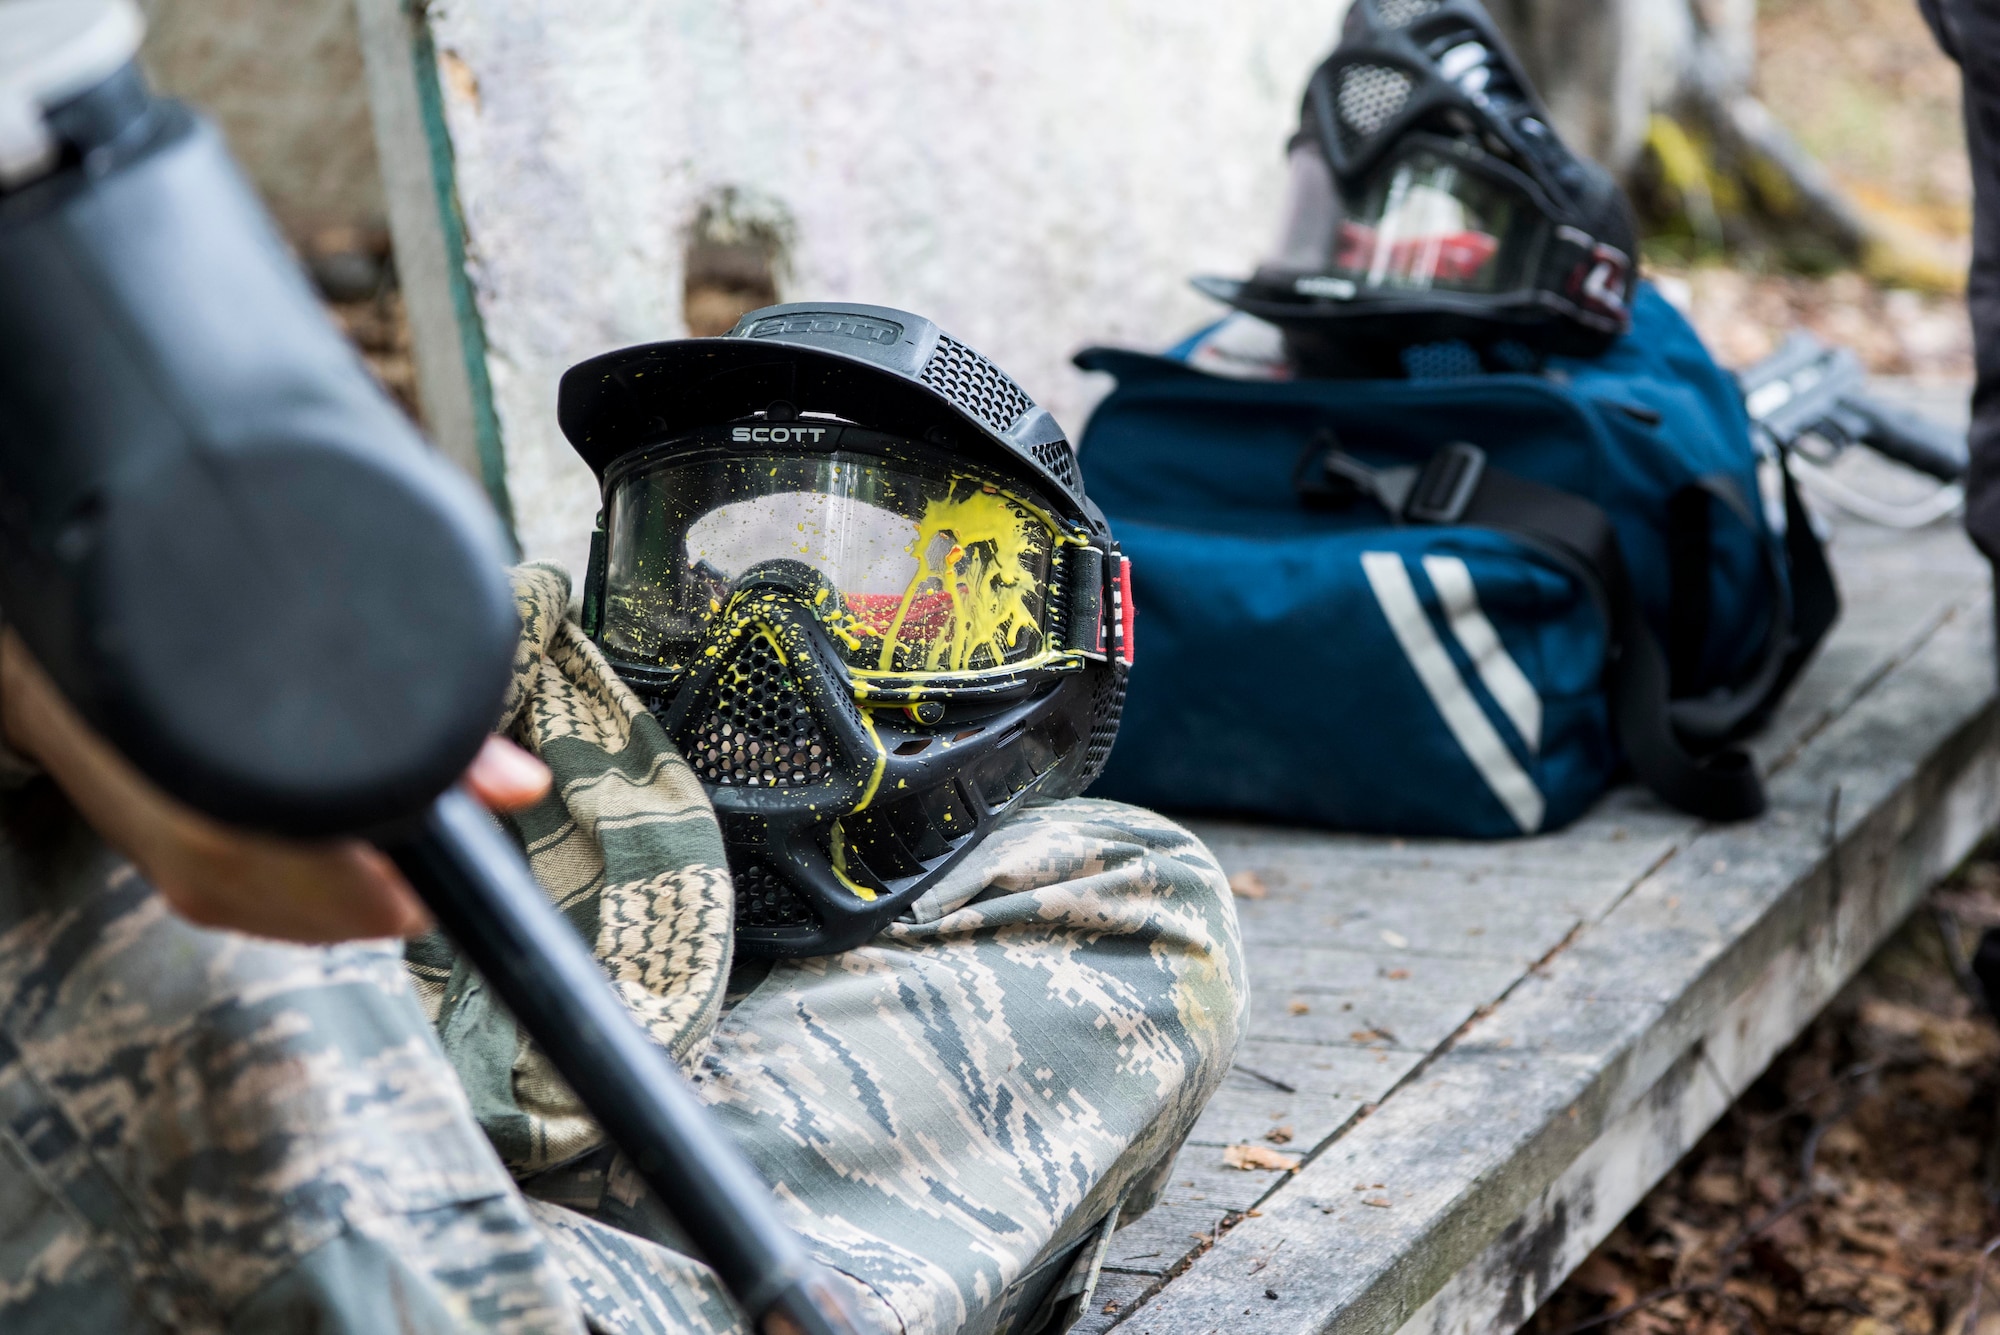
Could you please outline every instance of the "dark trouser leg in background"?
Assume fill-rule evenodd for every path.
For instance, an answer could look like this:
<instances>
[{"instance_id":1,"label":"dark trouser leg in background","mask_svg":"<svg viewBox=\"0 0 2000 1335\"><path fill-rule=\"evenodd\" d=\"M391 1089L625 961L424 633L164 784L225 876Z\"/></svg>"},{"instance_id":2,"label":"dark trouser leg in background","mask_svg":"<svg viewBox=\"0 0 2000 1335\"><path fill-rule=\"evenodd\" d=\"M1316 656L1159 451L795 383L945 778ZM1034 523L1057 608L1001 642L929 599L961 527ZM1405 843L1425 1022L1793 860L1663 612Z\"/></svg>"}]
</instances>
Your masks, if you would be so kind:
<instances>
[{"instance_id":1,"label":"dark trouser leg in background","mask_svg":"<svg viewBox=\"0 0 2000 1335\"><path fill-rule=\"evenodd\" d=\"M1976 546L1991 560L2000 560L2000 0L1917 0L1945 52L1960 64L1963 78L1964 116L1974 189L1974 255L1969 279L1968 302L1974 339L1976 371L1970 440L1971 465L1967 483L1966 528Z\"/></svg>"}]
</instances>

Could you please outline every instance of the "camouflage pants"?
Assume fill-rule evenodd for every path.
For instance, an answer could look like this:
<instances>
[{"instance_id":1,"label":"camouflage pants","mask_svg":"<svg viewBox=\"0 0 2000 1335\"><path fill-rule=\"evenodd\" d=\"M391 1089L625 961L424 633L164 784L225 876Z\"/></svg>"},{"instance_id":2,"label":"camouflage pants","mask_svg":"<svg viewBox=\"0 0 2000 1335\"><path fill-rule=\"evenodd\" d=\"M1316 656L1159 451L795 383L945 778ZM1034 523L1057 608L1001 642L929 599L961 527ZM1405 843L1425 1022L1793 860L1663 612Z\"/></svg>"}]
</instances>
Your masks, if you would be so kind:
<instances>
[{"instance_id":1,"label":"camouflage pants","mask_svg":"<svg viewBox=\"0 0 2000 1335\"><path fill-rule=\"evenodd\" d=\"M514 1184L482 1135L390 945L298 949L190 927L74 820L44 784L0 803L0 849L0 1330L16 1335L79 1331L353 1332L734 1330L738 1323L707 1270L684 1255L660 1208L605 1151ZM702 1093L772 1183L782 1211L881 1328L906 1332L991 1329L1024 1274L1071 1248L1184 1133L1229 1063L1243 1012L1242 968L1229 892L1202 845L1161 817L1078 799L1021 813L903 925L843 956L741 972L700 1067Z\"/></svg>"}]
</instances>

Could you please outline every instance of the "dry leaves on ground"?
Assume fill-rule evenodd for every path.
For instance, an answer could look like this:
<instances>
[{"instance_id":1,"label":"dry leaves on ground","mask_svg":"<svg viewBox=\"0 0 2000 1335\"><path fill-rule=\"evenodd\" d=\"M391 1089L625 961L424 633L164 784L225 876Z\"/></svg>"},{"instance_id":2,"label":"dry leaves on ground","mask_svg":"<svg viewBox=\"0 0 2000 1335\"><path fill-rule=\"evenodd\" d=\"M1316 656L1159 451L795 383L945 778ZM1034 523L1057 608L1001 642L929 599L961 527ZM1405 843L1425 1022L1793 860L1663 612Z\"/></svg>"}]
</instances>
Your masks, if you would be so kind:
<instances>
[{"instance_id":1,"label":"dry leaves on ground","mask_svg":"<svg viewBox=\"0 0 2000 1335\"><path fill-rule=\"evenodd\" d=\"M409 328L400 291L391 288L375 296L357 301L325 303L330 315L355 346L375 377L411 418L422 423Z\"/></svg>"},{"instance_id":2,"label":"dry leaves on ground","mask_svg":"<svg viewBox=\"0 0 2000 1335\"><path fill-rule=\"evenodd\" d=\"M1611 1335L1801 1333L1809 1335L1964 1335L1976 1257L2000 1227L1984 1164L1994 1137L2000 1085L2000 1030L1966 1000L1947 941L1953 938L1961 962L1977 932L1967 918L1920 912L1853 984L1543 1306L1526 1329L1538 1335L1589 1329ZM2000 871L1976 863L1932 902L1937 905L1982 901L1988 914L2000 909ZM1990 1264L1976 1335L2000 1335L2000 1264Z\"/></svg>"},{"instance_id":3,"label":"dry leaves on ground","mask_svg":"<svg viewBox=\"0 0 2000 1335\"><path fill-rule=\"evenodd\" d=\"M1791 329L1804 328L1827 342L1851 349L1872 374L1911 376L1928 380L1971 380L1973 371L1970 325L1963 299L1882 288L1849 271L1824 277L1761 273L1718 266L1684 267L1649 265L1647 274L1690 319L1717 360L1730 367L1743 367L1773 352Z\"/></svg>"},{"instance_id":4,"label":"dry leaves on ground","mask_svg":"<svg viewBox=\"0 0 2000 1335\"><path fill-rule=\"evenodd\" d=\"M1262 900L1268 897L1269 890L1260 874L1253 870L1245 870L1234 873L1227 879L1232 892L1235 897L1248 900Z\"/></svg>"},{"instance_id":5,"label":"dry leaves on ground","mask_svg":"<svg viewBox=\"0 0 2000 1335\"><path fill-rule=\"evenodd\" d=\"M1242 1170L1267 1170L1296 1171L1302 1161L1301 1156L1283 1152L1264 1146L1246 1143L1227 1146L1223 1153L1223 1162L1225 1166Z\"/></svg>"}]
</instances>

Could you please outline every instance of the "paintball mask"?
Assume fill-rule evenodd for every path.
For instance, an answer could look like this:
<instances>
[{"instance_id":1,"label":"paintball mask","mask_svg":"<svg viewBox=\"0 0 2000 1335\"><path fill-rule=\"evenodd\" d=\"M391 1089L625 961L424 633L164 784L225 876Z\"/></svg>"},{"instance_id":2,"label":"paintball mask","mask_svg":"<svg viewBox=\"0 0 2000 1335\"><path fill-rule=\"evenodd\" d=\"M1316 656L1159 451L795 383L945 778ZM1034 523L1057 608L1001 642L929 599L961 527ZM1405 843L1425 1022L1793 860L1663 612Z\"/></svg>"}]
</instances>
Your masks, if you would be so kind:
<instances>
[{"instance_id":1,"label":"paintball mask","mask_svg":"<svg viewBox=\"0 0 2000 1335\"><path fill-rule=\"evenodd\" d=\"M1279 254L1247 281L1197 278L1198 289L1283 328L1293 360L1307 375L1417 374L1446 349L1493 369L1528 370L1547 352L1589 356L1602 351L1628 328L1637 232L1627 203L1610 174L1565 148L1495 25L1476 0L1354 0L1340 44L1310 79L1290 157L1290 202Z\"/></svg>"},{"instance_id":2,"label":"paintball mask","mask_svg":"<svg viewBox=\"0 0 2000 1335\"><path fill-rule=\"evenodd\" d=\"M1077 794L1099 774L1116 732L1132 650L1130 573L1099 510L1084 497L1072 453L1054 419L989 362L924 319L894 309L844 304L775 306L747 314L727 336L641 345L576 365L562 379L558 416L567 437L600 478L604 503L584 591L584 627L656 716L706 786L720 818L735 884L738 946L753 955L829 954L865 941L927 890L1022 800Z\"/></svg>"}]
</instances>

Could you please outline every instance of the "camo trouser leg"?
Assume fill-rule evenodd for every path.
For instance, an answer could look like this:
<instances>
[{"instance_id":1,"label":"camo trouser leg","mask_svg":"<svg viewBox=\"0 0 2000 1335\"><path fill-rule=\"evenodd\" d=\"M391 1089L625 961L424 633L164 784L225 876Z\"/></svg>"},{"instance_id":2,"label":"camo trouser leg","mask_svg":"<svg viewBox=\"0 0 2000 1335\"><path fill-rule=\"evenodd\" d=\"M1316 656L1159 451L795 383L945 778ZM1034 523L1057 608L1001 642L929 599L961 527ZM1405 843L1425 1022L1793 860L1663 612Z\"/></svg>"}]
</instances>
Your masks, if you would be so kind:
<instances>
[{"instance_id":1,"label":"camo trouser leg","mask_svg":"<svg viewBox=\"0 0 2000 1335\"><path fill-rule=\"evenodd\" d=\"M0 1074L0 1328L9 1334L312 1331L325 1335L441 1335L469 1330L581 1332L582 1321L530 1213L477 1126L412 994L393 945L304 950L196 928L177 919L130 867L98 844L44 784L0 800Z\"/></svg>"},{"instance_id":2,"label":"camo trouser leg","mask_svg":"<svg viewBox=\"0 0 2000 1335\"><path fill-rule=\"evenodd\" d=\"M679 1253L673 1229L622 1165L603 1156L536 1179L524 1201L486 1145L389 948L295 949L187 927L127 867L67 821L68 837L0 842L0 1331L328 1332L579 1331L579 1304L596 1331L726 1332L740 1327L709 1271ZM777 1190L780 1208L881 1329L989 1330L1026 1273L1070 1248L1181 1137L1226 1069L1242 1018L1242 969L1227 890L1202 846L1163 819L1112 804L1075 801L1022 814L903 923L867 947L830 959L784 963L753 979L717 1028L701 1072L704 1095Z\"/></svg>"},{"instance_id":3,"label":"camo trouser leg","mask_svg":"<svg viewBox=\"0 0 2000 1335\"><path fill-rule=\"evenodd\" d=\"M769 1180L785 1215L821 1259L849 1278L882 1328L907 1334L990 1330L1031 1270L1075 1246L1139 1177L1178 1145L1232 1060L1246 997L1234 910L1224 879L1202 844L1155 814L1103 801L1075 800L1027 810L1005 824L916 911L869 945L829 958L784 962L739 983L701 1066L702 1093ZM618 1331L677 1330L692 1312L687 1276L707 1276L639 1238L680 1246L676 1232L622 1163L603 1154L530 1180L529 1192L589 1214L537 1206L590 1312ZM673 1300L654 1310L646 1294ZM718 1298L704 1309L727 1316Z\"/></svg>"}]
</instances>

